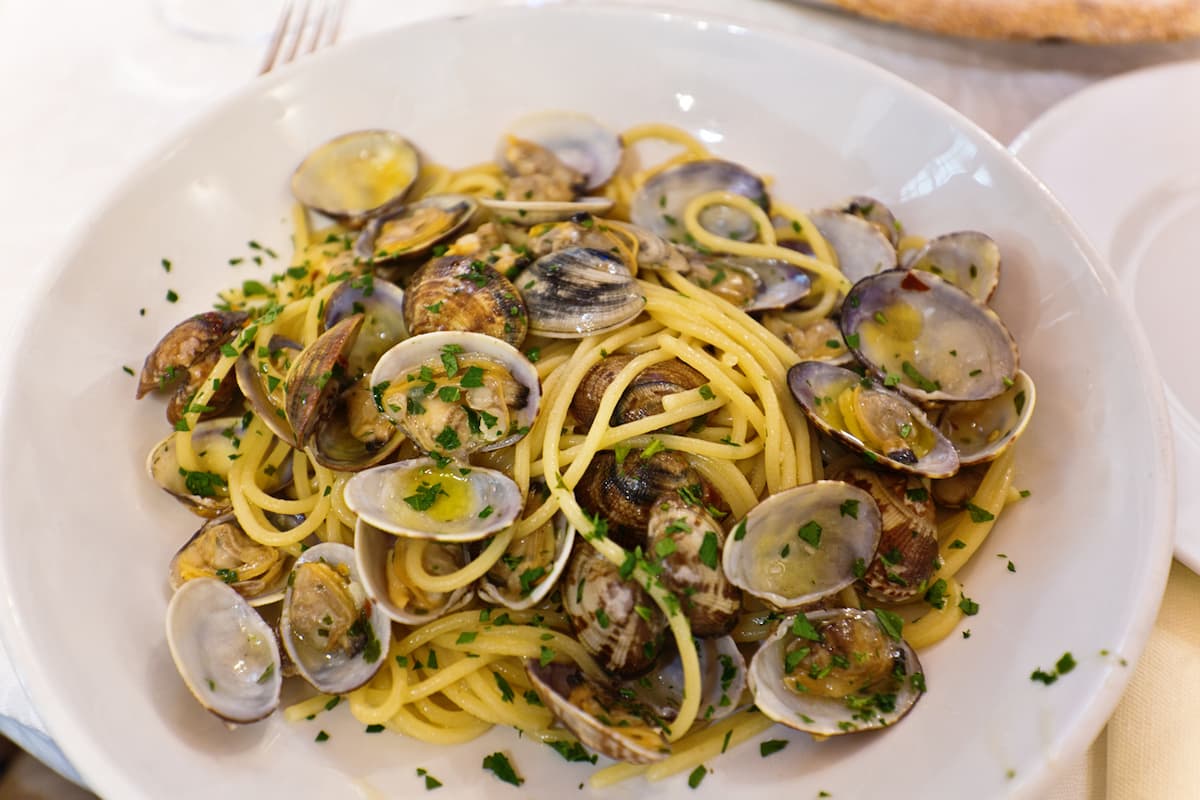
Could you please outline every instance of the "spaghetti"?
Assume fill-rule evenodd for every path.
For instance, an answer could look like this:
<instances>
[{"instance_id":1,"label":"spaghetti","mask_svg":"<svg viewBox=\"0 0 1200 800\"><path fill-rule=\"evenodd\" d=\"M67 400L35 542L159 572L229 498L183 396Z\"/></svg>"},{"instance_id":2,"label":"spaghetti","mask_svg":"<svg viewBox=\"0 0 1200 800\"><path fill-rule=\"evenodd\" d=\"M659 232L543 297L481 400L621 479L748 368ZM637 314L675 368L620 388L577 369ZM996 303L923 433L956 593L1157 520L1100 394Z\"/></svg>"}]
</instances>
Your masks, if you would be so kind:
<instances>
[{"instance_id":1,"label":"spaghetti","mask_svg":"<svg viewBox=\"0 0 1200 800\"><path fill-rule=\"evenodd\" d=\"M646 181L679 166L712 158L706 147L682 130L658 124L637 126L622 134L623 156L602 194L612 202L611 218L588 218L575 235L603 234L633 275L645 309L626 326L568 340L531 337L524 343L541 385L543 406L527 432L514 445L476 457L474 461L508 474L528 503L517 521L471 549L471 556L450 568L431 568L434 543L415 538L393 556L390 568L417 596L460 596L504 566L510 549L559 518L582 536L575 548L591 548L642 587L665 618L682 677L678 704L665 730L671 755L653 765L616 764L594 774L591 785L601 787L638 774L653 781L697 766L774 724L751 706L715 722L706 719L700 656L679 596L660 580L661 563L606 536L597 514L581 504L576 489L600 454L664 450L683 454L727 510L730 527L766 497L821 479L825 464L812 428L789 392L788 369L806 358L720 287L677 270L648 265L650 240L627 220ZM562 588L539 602L504 606L476 601L422 624L400 626L374 677L344 697L355 718L428 742L451 744L471 740L495 725L509 725L540 741L572 743L525 668L527 662L570 664L598 683L610 681L598 656L582 643L561 604ZM326 308L343 282L371 283L352 247L352 229L341 224L315 229L303 206L293 216L294 253L290 267L265 286L252 280L221 295L221 309L251 315L197 384L171 436L181 475L217 472L195 434L241 359L268 389L269 398L282 417L292 355L312 346L324 332ZM236 450L217 481L242 531L254 542L294 556L315 540L353 544L358 519L345 497L351 473L324 466L311 450L288 445L263 413L247 413L229 437ZM704 191L689 198L678 223L694 249L731 258L765 259L801 270L812 282L811 293L789 313L788 324L802 328L828 320L850 289L836 253L807 214L773 200L768 203L727 191ZM934 579L944 584L941 606L919 601L890 607L846 587L839 596L846 606L890 609L907 620L905 638L918 649L949 636L961 619L962 589L955 576L981 545L1010 497L1014 461L1010 449L991 463L970 503L988 515L961 512L944 520ZM502 198L517 180L495 163L458 170L423 164L407 199L410 203L449 193ZM618 405L646 369L679 362L701 377L702 385L666 392L657 408L634 420L618 420ZM520 252L556 223L526 228L494 211L491 222L437 247L469 253L480 240L494 252ZM628 356L599 394L594 424L581 425L572 404L595 368L612 355ZM781 616L760 602L748 600L731 635L747 649L768 636ZM732 238L703 224L713 210L744 215L758 232L752 239ZM339 703L337 695L319 694L283 711L289 721L310 717ZM636 147L649 141L676 151L648 168L639 166ZM908 235L900 250L916 250L924 241ZM403 443L395 457L415 455L412 443ZM283 490L276 475L291 474Z\"/></svg>"}]
</instances>

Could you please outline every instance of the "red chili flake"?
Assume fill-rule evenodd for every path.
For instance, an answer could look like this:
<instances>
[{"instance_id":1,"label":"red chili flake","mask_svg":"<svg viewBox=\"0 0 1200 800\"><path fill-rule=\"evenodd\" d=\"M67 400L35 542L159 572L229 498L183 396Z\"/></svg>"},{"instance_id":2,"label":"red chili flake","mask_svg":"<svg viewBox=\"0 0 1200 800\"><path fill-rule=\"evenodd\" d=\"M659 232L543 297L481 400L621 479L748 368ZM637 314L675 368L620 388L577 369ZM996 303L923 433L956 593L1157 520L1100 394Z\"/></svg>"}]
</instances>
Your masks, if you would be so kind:
<instances>
[{"instance_id":1,"label":"red chili flake","mask_svg":"<svg viewBox=\"0 0 1200 800\"><path fill-rule=\"evenodd\" d=\"M929 291L930 287L918 278L915 271L910 270L902 280L900 285L902 289L909 291Z\"/></svg>"}]
</instances>

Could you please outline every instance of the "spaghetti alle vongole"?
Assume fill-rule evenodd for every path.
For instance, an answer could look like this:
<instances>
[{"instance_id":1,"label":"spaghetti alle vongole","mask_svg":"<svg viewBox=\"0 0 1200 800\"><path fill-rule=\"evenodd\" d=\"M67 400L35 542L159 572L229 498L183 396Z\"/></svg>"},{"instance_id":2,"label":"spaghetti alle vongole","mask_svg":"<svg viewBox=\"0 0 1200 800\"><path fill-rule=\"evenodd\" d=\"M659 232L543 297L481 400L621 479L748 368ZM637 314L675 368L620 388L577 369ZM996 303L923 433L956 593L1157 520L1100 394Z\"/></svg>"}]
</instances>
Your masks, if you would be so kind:
<instances>
[{"instance_id":1,"label":"spaghetti alle vongole","mask_svg":"<svg viewBox=\"0 0 1200 800\"><path fill-rule=\"evenodd\" d=\"M237 612L241 621L278 602L288 670L308 680L320 693L282 711L291 722L346 704L356 719L429 742L464 743L499 723L587 759L581 744L623 761L593 774L594 787L642 774L649 781L692 769L779 721L821 737L885 726L903 717L925 688L916 651L948 636L972 607L956 577L1012 498L1012 448L1034 405L1033 381L1016 369L1016 345L986 302L997 280L995 243L953 233L927 241L906 234L883 204L860 196L833 208L804 213L772 198L759 175L714 157L685 131L653 123L616 137L583 115L545 114L521 120L506 133L499 160L458 171L421 161L402 136L373 132L359 144L375 156L374 190L319 148L295 174L294 254L285 272L223 292L216 311L190 319L167 334L147 359L139 391L172 388L171 433L150 456L154 479L209 520L173 561L167 636L184 680L205 706L232 721L250 722L275 708L285 664L271 636L251 635L242 661L260 665L252 677L190 664L201 616ZM676 151L647 166L637 156L650 140ZM332 221L313 228L314 211Z\"/></svg>"}]
</instances>

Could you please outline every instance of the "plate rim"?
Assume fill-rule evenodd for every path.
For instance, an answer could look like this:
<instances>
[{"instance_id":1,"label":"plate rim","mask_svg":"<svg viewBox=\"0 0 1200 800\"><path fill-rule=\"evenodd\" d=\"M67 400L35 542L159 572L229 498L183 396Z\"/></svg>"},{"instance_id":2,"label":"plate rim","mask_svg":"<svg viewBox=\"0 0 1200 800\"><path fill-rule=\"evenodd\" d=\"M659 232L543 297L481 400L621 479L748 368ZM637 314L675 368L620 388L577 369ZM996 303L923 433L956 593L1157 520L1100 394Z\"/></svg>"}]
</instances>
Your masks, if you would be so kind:
<instances>
[{"instance_id":1,"label":"plate rim","mask_svg":"<svg viewBox=\"0 0 1200 800\"><path fill-rule=\"evenodd\" d=\"M733 16L661 5L662 0L635 6L603 2L585 5L568 2L543 5L537 0L523 0L519 4L433 16L358 36L341 46L317 53L253 80L222 97L188 123L172 131L127 173L110 185L40 271L32 286L27 314L40 307L111 206L126 197L185 142L238 101L277 89L299 71L317 69L328 56L367 41L405 35L412 29L499 16L540 14L625 16L639 23L656 19L660 24L716 27L725 35L752 35L793 48L802 47L822 52L824 58L840 61L904 93L912 101L933 109L949 122L972 135L1041 194L1105 293L1116 296L1116 312L1130 333L1129 342L1152 380L1145 393L1157 454L1151 470L1163 479L1152 481L1154 554L1147 558L1146 601L1132 616L1116 645L1126 657L1130 668L1111 672L1090 698L1073 726L1057 736L1059 747L1046 753L1029 774L1023 774L1013 783L1011 797L1039 798L1065 764L1082 754L1111 716L1143 652L1161 601L1170 566L1170 534L1174 529L1174 460L1164 392L1146 337L1127 303L1116 289L1116 276L1056 198L1009 149L968 117L924 89L867 60L799 32L772 30ZM128 780L130 772L116 767L101 755L92 738L76 720L79 715L57 702L53 686L44 681L27 632L28 622L19 618L11 595L6 588L1 593L9 613L0 615L0 638L21 683L49 732L88 785L120 797L144 797L144 790ZM6 380L0 391L0 445L20 436L9 410L19 393L16 380ZM4 537L5 512L10 500L5 482L0 481L0 542ZM4 547L0 543L0 578L10 574ZM23 332L12 352L28 350L30 333ZM19 364L15 357L7 361L6 377L15 375ZM0 468L7 463L6 448L0 452Z\"/></svg>"},{"instance_id":2,"label":"plate rim","mask_svg":"<svg viewBox=\"0 0 1200 800\"><path fill-rule=\"evenodd\" d=\"M1144 84L1156 84L1160 81L1178 80L1176 73L1200 79L1200 59L1185 59L1140 68L1106 78L1064 98L1042 112L1012 138L1008 149L1052 195L1051 190L1025 161L1022 155L1026 149L1041 142L1058 138L1058 133L1081 111L1099 106L1098 100L1111 92L1125 92ZM1173 556L1194 572L1200 573L1200 527L1192 537L1182 537L1177 523L1171 535L1174 542ZM1179 414L1187 424L1200 430L1200 415L1188 411L1164 381L1163 388L1169 420L1172 414ZM1192 461L1200 462L1200 444L1188 447L1186 438L1169 423L1169 435L1174 453L1189 452ZM1115 273L1070 211L1060 200L1060 205L1116 280ZM1118 279L1114 284L1121 303L1125 305L1140 331L1141 324L1130 298L1121 290ZM1154 359L1152 349L1147 355Z\"/></svg>"}]
</instances>

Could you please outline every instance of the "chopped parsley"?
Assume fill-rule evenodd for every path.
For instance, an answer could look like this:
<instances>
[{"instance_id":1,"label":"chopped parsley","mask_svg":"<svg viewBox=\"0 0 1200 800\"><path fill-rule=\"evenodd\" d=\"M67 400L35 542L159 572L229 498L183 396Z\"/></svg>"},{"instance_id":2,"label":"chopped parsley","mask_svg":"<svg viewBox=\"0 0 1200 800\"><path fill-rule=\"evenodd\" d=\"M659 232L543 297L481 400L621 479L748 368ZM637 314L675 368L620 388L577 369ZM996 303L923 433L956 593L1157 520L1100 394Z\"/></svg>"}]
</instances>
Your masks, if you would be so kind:
<instances>
[{"instance_id":1,"label":"chopped parsley","mask_svg":"<svg viewBox=\"0 0 1200 800\"><path fill-rule=\"evenodd\" d=\"M318 732L315 738L315 742L325 742L330 738L328 733L323 730Z\"/></svg>"},{"instance_id":2,"label":"chopped parsley","mask_svg":"<svg viewBox=\"0 0 1200 800\"><path fill-rule=\"evenodd\" d=\"M713 531L706 531L703 538L699 551L699 557L702 564L711 569L716 569L718 561L718 551L719 547L717 534Z\"/></svg>"},{"instance_id":3,"label":"chopped parsley","mask_svg":"<svg viewBox=\"0 0 1200 800\"><path fill-rule=\"evenodd\" d=\"M821 525L814 520L810 520L798 529L798 537L813 548L818 548L820 545L822 530Z\"/></svg>"},{"instance_id":4,"label":"chopped parsley","mask_svg":"<svg viewBox=\"0 0 1200 800\"><path fill-rule=\"evenodd\" d=\"M483 757L482 769L489 770L500 780L515 786L521 786L524 782L524 778L518 776L506 755L500 751Z\"/></svg>"},{"instance_id":5,"label":"chopped parsley","mask_svg":"<svg viewBox=\"0 0 1200 800\"><path fill-rule=\"evenodd\" d=\"M898 615L884 609L876 609L875 613L881 627L886 634L895 639L900 640L904 623L903 619Z\"/></svg>"},{"instance_id":6,"label":"chopped parsley","mask_svg":"<svg viewBox=\"0 0 1200 800\"><path fill-rule=\"evenodd\" d=\"M699 765L688 775L688 786L693 789L697 788L699 786L706 776L708 771L704 765Z\"/></svg>"},{"instance_id":7,"label":"chopped parsley","mask_svg":"<svg viewBox=\"0 0 1200 800\"><path fill-rule=\"evenodd\" d=\"M414 494L404 498L404 502L416 511L427 511L436 503L439 497L449 495L442 487L441 482L431 484L423 480L421 484L416 490Z\"/></svg>"},{"instance_id":8,"label":"chopped parsley","mask_svg":"<svg viewBox=\"0 0 1200 800\"><path fill-rule=\"evenodd\" d=\"M852 499L847 499L841 503L839 510L840 516L844 517L848 516L857 520L858 517L859 501Z\"/></svg>"},{"instance_id":9,"label":"chopped parsley","mask_svg":"<svg viewBox=\"0 0 1200 800\"><path fill-rule=\"evenodd\" d=\"M588 752L581 743L577 741L573 742L568 742L560 740L549 742L550 746L564 759L569 762L581 762L594 764L597 763L597 755Z\"/></svg>"},{"instance_id":10,"label":"chopped parsley","mask_svg":"<svg viewBox=\"0 0 1200 800\"><path fill-rule=\"evenodd\" d=\"M981 523L991 521L995 519L995 515L983 508L968 502L965 506L969 512L972 522L977 523Z\"/></svg>"},{"instance_id":11,"label":"chopped parsley","mask_svg":"<svg viewBox=\"0 0 1200 800\"><path fill-rule=\"evenodd\" d=\"M699 387L699 393L702 398L706 400L711 400L715 398L715 394L708 383Z\"/></svg>"},{"instance_id":12,"label":"chopped parsley","mask_svg":"<svg viewBox=\"0 0 1200 800\"><path fill-rule=\"evenodd\" d=\"M967 616L973 616L977 614L980 607L978 603L972 600L964 594L960 600L958 606L963 613Z\"/></svg>"},{"instance_id":13,"label":"chopped parsley","mask_svg":"<svg viewBox=\"0 0 1200 800\"><path fill-rule=\"evenodd\" d=\"M788 744L788 740L776 739L766 740L760 743L760 757L765 758L783 750Z\"/></svg>"}]
</instances>

